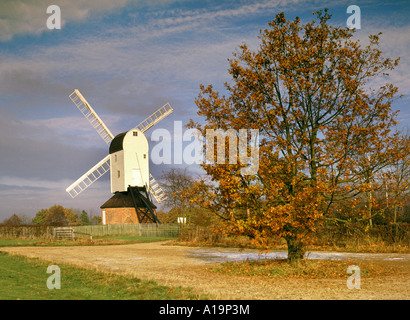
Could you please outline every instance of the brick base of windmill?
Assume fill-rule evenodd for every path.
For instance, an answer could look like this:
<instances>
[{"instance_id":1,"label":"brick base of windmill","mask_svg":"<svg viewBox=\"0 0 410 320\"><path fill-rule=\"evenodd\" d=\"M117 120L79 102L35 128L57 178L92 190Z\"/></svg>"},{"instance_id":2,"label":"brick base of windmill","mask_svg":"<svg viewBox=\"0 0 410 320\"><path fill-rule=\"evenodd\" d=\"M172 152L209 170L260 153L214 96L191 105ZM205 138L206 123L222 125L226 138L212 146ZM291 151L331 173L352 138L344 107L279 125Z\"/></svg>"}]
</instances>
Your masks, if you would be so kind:
<instances>
[{"instance_id":1,"label":"brick base of windmill","mask_svg":"<svg viewBox=\"0 0 410 320\"><path fill-rule=\"evenodd\" d=\"M99 208L101 208L102 224L117 224L140 223L160 223L156 215L156 207L149 198L145 188L141 187L129 187L127 192L117 192Z\"/></svg>"}]
</instances>

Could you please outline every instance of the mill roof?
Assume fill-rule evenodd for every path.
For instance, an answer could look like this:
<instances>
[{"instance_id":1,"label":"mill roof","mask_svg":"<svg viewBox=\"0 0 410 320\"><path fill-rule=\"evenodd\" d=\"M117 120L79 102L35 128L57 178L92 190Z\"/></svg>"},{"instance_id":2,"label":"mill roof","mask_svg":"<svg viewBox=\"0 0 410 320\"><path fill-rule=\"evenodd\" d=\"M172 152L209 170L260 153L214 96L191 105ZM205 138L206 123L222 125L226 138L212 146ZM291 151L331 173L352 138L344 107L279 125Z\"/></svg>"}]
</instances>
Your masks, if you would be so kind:
<instances>
[{"instance_id":1,"label":"mill roof","mask_svg":"<svg viewBox=\"0 0 410 320\"><path fill-rule=\"evenodd\" d=\"M128 132L124 132L124 133L119 134L112 140L109 148L109 152L110 154L123 150L123 142L124 138L127 133Z\"/></svg>"},{"instance_id":2,"label":"mill roof","mask_svg":"<svg viewBox=\"0 0 410 320\"><path fill-rule=\"evenodd\" d=\"M110 208L134 208L134 203L130 192L117 192L107 201L100 207L101 209ZM137 206L142 208L146 206L144 204L138 197L134 197L137 204ZM156 209L156 207L151 201L151 205L153 209Z\"/></svg>"}]
</instances>

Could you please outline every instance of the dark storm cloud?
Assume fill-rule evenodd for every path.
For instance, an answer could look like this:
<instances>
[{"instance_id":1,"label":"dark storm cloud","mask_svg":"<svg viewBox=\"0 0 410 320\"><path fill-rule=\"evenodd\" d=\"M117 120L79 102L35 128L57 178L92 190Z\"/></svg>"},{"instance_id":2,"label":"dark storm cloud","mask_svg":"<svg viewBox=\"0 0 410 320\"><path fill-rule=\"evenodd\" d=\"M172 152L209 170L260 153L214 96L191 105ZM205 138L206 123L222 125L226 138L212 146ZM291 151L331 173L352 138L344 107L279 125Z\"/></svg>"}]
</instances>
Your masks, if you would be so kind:
<instances>
[{"instance_id":1,"label":"dark storm cloud","mask_svg":"<svg viewBox=\"0 0 410 320\"><path fill-rule=\"evenodd\" d=\"M49 128L42 128L36 125L30 125L25 122L16 119L9 115L2 113L0 119L0 176L14 177L28 179L54 180L71 179L84 172L89 169L85 167L78 169L79 164L87 165L91 166L100 160L106 154L107 150L104 150L104 144L101 149L93 146L85 146L80 143L77 146L73 144L65 144L64 141L68 142L67 137L56 132Z\"/></svg>"}]
</instances>

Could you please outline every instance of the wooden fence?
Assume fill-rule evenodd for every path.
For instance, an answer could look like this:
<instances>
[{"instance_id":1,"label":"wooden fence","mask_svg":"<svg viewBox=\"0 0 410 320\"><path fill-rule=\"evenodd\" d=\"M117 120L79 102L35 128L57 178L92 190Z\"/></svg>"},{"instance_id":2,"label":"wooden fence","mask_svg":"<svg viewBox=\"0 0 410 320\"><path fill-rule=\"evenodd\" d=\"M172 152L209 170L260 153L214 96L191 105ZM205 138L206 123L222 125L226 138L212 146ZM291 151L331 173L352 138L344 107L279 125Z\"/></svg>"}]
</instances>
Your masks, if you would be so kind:
<instances>
[{"instance_id":1,"label":"wooden fence","mask_svg":"<svg viewBox=\"0 0 410 320\"><path fill-rule=\"evenodd\" d=\"M135 235L145 237L179 237L180 226L173 224L113 224L111 225L100 225L78 226L71 226L75 235L94 236L123 235ZM39 238L43 239L45 238L49 239L56 237L56 229L60 229L63 227L30 225L26 226L8 226L0 225L0 238L17 239L35 239Z\"/></svg>"},{"instance_id":2,"label":"wooden fence","mask_svg":"<svg viewBox=\"0 0 410 320\"><path fill-rule=\"evenodd\" d=\"M136 235L144 237L178 237L180 229L180 225L170 224L156 224L115 224L101 225L79 226L73 226L75 232L80 232L85 234L89 234L93 236L121 235Z\"/></svg>"},{"instance_id":3,"label":"wooden fence","mask_svg":"<svg viewBox=\"0 0 410 320\"><path fill-rule=\"evenodd\" d=\"M69 239L71 240L75 238L74 231L75 230L71 227L58 227L54 229L56 239Z\"/></svg>"}]
</instances>

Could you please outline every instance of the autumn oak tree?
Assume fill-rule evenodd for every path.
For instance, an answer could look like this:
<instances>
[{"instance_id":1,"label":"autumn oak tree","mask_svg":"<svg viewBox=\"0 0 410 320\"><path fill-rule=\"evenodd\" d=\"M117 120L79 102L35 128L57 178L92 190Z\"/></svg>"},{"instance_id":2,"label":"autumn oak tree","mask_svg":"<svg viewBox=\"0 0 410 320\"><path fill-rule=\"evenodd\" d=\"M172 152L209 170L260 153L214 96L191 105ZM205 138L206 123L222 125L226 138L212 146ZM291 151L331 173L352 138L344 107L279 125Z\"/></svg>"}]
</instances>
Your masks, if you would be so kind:
<instances>
[{"instance_id":1,"label":"autumn oak tree","mask_svg":"<svg viewBox=\"0 0 410 320\"><path fill-rule=\"evenodd\" d=\"M187 193L192 201L212 210L223 218L226 231L236 235L247 235L260 245L265 245L270 237L285 238L288 246L288 261L297 261L303 258L305 247L314 236L318 226L328 216L333 203L367 191L374 187L366 178L366 173L378 174L389 162L402 154L400 135L394 132L396 113L392 112L391 104L398 90L394 85L387 83L388 72L398 65L398 61L383 57L378 45L380 35L369 35L369 45L363 46L353 38L354 30L329 25L330 14L325 10L314 13L317 20L303 25L298 17L290 22L282 12L269 24L269 28L261 31L259 48L254 52L244 43L229 61L232 82L224 84L229 95L222 95L211 86L202 86L196 102L199 116L203 117L205 124L190 121L188 127L197 129L205 138L207 129L258 129L260 134L259 149L259 172L249 177L240 173L241 163L233 164L201 164L213 183L197 182ZM377 86L375 80L387 82L382 86Z\"/></svg>"}]
</instances>

